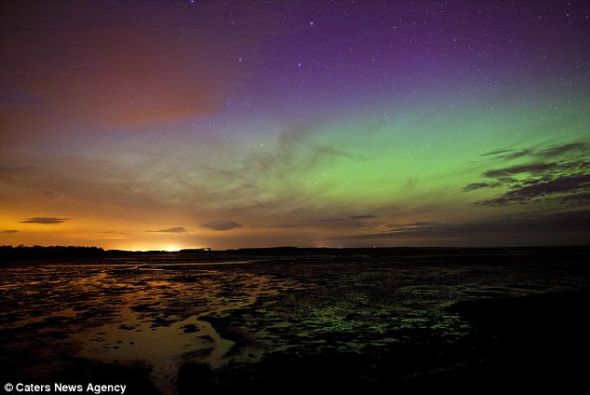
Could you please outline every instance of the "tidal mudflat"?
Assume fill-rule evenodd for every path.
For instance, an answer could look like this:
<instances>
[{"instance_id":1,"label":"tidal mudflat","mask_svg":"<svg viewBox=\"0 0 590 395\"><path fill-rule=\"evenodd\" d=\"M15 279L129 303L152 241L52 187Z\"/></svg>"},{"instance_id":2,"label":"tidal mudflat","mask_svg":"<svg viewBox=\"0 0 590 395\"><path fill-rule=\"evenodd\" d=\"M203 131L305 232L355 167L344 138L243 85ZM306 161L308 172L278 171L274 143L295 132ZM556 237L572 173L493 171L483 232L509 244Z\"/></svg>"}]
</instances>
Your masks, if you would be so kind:
<instances>
[{"instance_id":1,"label":"tidal mudflat","mask_svg":"<svg viewBox=\"0 0 590 395\"><path fill-rule=\"evenodd\" d=\"M374 388L450 384L494 376L497 383L504 378L527 380L527 375L546 368L560 379L576 379L575 364L560 363L561 371L549 363L557 356L569 361L588 347L582 313L590 284L589 250L582 248L562 249L428 250L339 251L239 252L192 256L188 254L140 255L75 262L15 262L4 265L0 279L0 359L2 375L13 381L120 382L127 384L128 393L216 393L248 388L271 392L280 384L296 388ZM524 364L517 369L506 362Z\"/></svg>"}]
</instances>

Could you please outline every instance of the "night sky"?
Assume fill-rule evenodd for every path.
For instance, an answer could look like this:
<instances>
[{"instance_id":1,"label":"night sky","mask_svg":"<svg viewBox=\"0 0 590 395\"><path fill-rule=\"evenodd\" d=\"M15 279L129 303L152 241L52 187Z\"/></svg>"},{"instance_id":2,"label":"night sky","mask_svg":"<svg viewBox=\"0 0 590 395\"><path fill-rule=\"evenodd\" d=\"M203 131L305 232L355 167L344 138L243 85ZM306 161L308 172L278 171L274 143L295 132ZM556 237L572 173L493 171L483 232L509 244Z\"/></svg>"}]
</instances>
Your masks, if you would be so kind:
<instances>
[{"instance_id":1,"label":"night sky","mask_svg":"<svg viewBox=\"0 0 590 395\"><path fill-rule=\"evenodd\" d=\"M258 1L254 0L134 1L42 1L3 1L1 5L0 104L0 244L87 245L127 249L231 248L288 245L318 247L454 245L458 246L578 244L590 241L590 1Z\"/></svg>"}]
</instances>

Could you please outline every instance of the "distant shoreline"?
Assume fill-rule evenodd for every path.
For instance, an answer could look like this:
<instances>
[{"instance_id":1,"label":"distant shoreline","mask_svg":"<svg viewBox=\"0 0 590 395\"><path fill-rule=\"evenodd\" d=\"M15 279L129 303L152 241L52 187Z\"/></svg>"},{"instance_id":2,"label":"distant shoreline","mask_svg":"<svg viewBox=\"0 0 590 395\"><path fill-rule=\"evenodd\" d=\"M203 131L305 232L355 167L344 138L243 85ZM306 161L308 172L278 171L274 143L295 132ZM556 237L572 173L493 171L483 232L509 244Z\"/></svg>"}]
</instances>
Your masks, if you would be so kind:
<instances>
[{"instance_id":1,"label":"distant shoreline","mask_svg":"<svg viewBox=\"0 0 590 395\"><path fill-rule=\"evenodd\" d=\"M255 257L259 258L270 257L337 257L351 259L362 256L397 257L401 258L420 255L425 257L441 255L456 259L472 256L482 256L503 254L507 256L537 254L542 250L544 255L558 255L568 252L586 252L590 250L590 246L567 246L492 247L388 247L366 248L315 248L285 247L251 248L221 250L191 249L176 251L141 251L105 250L99 247L55 246L0 246L0 264L15 263L26 261L33 263L53 262L57 260L66 260L78 262L141 258L159 258L163 261L168 261L176 263L194 259L203 259L207 261L242 259L246 257Z\"/></svg>"}]
</instances>

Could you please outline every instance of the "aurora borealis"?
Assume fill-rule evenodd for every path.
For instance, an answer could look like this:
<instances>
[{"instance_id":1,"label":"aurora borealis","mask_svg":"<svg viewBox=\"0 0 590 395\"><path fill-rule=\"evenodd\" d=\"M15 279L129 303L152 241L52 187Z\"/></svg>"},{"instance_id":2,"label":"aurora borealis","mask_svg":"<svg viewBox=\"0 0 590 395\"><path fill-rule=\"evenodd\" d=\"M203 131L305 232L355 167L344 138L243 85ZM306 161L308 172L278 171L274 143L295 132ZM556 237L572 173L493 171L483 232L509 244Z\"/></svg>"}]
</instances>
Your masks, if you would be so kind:
<instances>
[{"instance_id":1,"label":"aurora borealis","mask_svg":"<svg viewBox=\"0 0 590 395\"><path fill-rule=\"evenodd\" d=\"M453 246L581 244L590 239L590 3L586 1L228 1L71 1L6 1L1 4L0 244L87 245L125 249L231 248L288 245L317 247L388 246Z\"/></svg>"}]
</instances>

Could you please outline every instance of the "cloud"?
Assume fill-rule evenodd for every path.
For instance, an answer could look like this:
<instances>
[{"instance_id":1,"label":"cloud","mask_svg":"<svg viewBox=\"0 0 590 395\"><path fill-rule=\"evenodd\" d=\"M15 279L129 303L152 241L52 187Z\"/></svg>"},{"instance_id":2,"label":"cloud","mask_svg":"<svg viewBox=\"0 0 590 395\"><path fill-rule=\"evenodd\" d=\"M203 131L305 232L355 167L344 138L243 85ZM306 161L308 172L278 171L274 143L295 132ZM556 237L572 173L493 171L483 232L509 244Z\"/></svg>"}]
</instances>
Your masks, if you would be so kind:
<instances>
[{"instance_id":1,"label":"cloud","mask_svg":"<svg viewBox=\"0 0 590 395\"><path fill-rule=\"evenodd\" d=\"M572 206L587 204L590 200L590 161L585 159L587 152L588 144L580 142L572 143L525 149L520 151L506 150L501 150L484 154L488 156L494 156L503 160L516 157L515 153L521 153L529 158L528 162L487 170L482 173L483 180L467 184L463 189L464 193L485 188L502 188L503 192L499 196L478 202L482 206L503 206L543 201ZM543 162L537 159L543 157Z\"/></svg>"},{"instance_id":2,"label":"cloud","mask_svg":"<svg viewBox=\"0 0 590 395\"><path fill-rule=\"evenodd\" d=\"M481 202L482 205L489 206L502 206L515 203L521 203L549 195L583 191L590 189L590 174L579 174L581 175L565 176L560 177L546 181L528 181L523 186L512 189L505 193L501 197Z\"/></svg>"},{"instance_id":3,"label":"cloud","mask_svg":"<svg viewBox=\"0 0 590 395\"><path fill-rule=\"evenodd\" d=\"M9 230L4 230L0 232L1 233L8 234L12 234L17 233L20 231L11 229Z\"/></svg>"},{"instance_id":4,"label":"cloud","mask_svg":"<svg viewBox=\"0 0 590 395\"><path fill-rule=\"evenodd\" d=\"M555 145L540 149L530 148L518 150L507 149L497 150L485 153L482 155L485 156L494 157L500 159L515 159L527 156L548 159L561 156L569 153L585 151L589 145L583 142L574 142L565 144Z\"/></svg>"},{"instance_id":5,"label":"cloud","mask_svg":"<svg viewBox=\"0 0 590 395\"><path fill-rule=\"evenodd\" d=\"M496 187L502 185L499 183L479 182L475 182L477 183L473 183L466 185L463 189L463 191L467 192L480 189L487 188L491 188Z\"/></svg>"},{"instance_id":6,"label":"cloud","mask_svg":"<svg viewBox=\"0 0 590 395\"><path fill-rule=\"evenodd\" d=\"M316 215L308 213L309 217L305 219L300 219L294 222L275 224L267 227L274 228L316 228L314 229L322 228L326 229L365 228L369 225L367 221L379 218L379 215L370 214L356 215L344 217L342 216L330 216L318 217L322 213L316 213ZM300 213L297 217L301 217Z\"/></svg>"},{"instance_id":7,"label":"cloud","mask_svg":"<svg viewBox=\"0 0 590 395\"><path fill-rule=\"evenodd\" d=\"M232 221L214 221L202 225L202 227L218 231L224 231L242 227L242 225L236 222Z\"/></svg>"},{"instance_id":8,"label":"cloud","mask_svg":"<svg viewBox=\"0 0 590 395\"><path fill-rule=\"evenodd\" d=\"M517 174L526 173L541 173L554 168L558 165L554 163L529 163L531 164L520 165L486 171L483 175L486 177L494 178L510 176Z\"/></svg>"},{"instance_id":9,"label":"cloud","mask_svg":"<svg viewBox=\"0 0 590 395\"><path fill-rule=\"evenodd\" d=\"M365 215L359 215L351 216L348 218L355 220L359 220L374 219L379 217L376 215L371 214L367 214Z\"/></svg>"},{"instance_id":10,"label":"cloud","mask_svg":"<svg viewBox=\"0 0 590 395\"><path fill-rule=\"evenodd\" d=\"M531 155L533 151L529 149L517 150L506 149L504 150L499 150L488 152L483 154L483 156L493 157L497 159L516 159L524 156Z\"/></svg>"},{"instance_id":11,"label":"cloud","mask_svg":"<svg viewBox=\"0 0 590 395\"><path fill-rule=\"evenodd\" d=\"M511 159L515 159L527 156L533 154L533 153L531 150L527 149L524 150L514 151L505 155L504 159L511 160Z\"/></svg>"},{"instance_id":12,"label":"cloud","mask_svg":"<svg viewBox=\"0 0 590 395\"><path fill-rule=\"evenodd\" d=\"M308 147L309 148L316 151L321 154L329 156L337 156L353 160L365 160L365 159L353 155L341 150L336 149L332 147L317 145L309 144Z\"/></svg>"},{"instance_id":13,"label":"cloud","mask_svg":"<svg viewBox=\"0 0 590 395\"><path fill-rule=\"evenodd\" d=\"M532 214L516 216L503 216L477 221L461 223L448 223L420 222L395 225L390 229L385 231L347 236L342 238L361 240L391 240L407 238L419 238L428 240L437 239L447 239L462 240L471 238L484 241L484 245L487 237L503 237L509 240L513 235L517 234L526 240L526 235L551 234L561 233L566 236L570 236L575 240L584 235L590 236L590 229L588 225L590 221L590 209L546 214Z\"/></svg>"},{"instance_id":14,"label":"cloud","mask_svg":"<svg viewBox=\"0 0 590 395\"><path fill-rule=\"evenodd\" d=\"M434 222L420 221L422 222L416 222L405 224L397 224L389 225L391 229L378 233L374 233L374 235L386 235L396 235L411 234L440 225Z\"/></svg>"},{"instance_id":15,"label":"cloud","mask_svg":"<svg viewBox=\"0 0 590 395\"><path fill-rule=\"evenodd\" d=\"M155 230L147 231L149 232L160 233L164 233L183 234L187 234L191 231L188 229L184 227L178 226L176 227L172 227L164 229Z\"/></svg>"},{"instance_id":16,"label":"cloud","mask_svg":"<svg viewBox=\"0 0 590 395\"><path fill-rule=\"evenodd\" d=\"M586 205L590 204L590 191L574 194L572 194L563 196L558 199L558 203L565 205Z\"/></svg>"},{"instance_id":17,"label":"cloud","mask_svg":"<svg viewBox=\"0 0 590 395\"><path fill-rule=\"evenodd\" d=\"M34 224L42 224L47 225L56 224L60 224L68 220L67 218L45 217L31 217L20 221L21 223Z\"/></svg>"},{"instance_id":18,"label":"cloud","mask_svg":"<svg viewBox=\"0 0 590 395\"><path fill-rule=\"evenodd\" d=\"M513 150L502 149L500 150L496 150L484 153L483 156L500 156L513 152Z\"/></svg>"},{"instance_id":19,"label":"cloud","mask_svg":"<svg viewBox=\"0 0 590 395\"><path fill-rule=\"evenodd\" d=\"M560 156L570 152L580 151L584 151L587 146L585 143L578 142L572 143L554 146L545 149L535 154L542 157L548 158Z\"/></svg>"},{"instance_id":20,"label":"cloud","mask_svg":"<svg viewBox=\"0 0 590 395\"><path fill-rule=\"evenodd\" d=\"M525 150L504 150L496 151L496 153L483 154L486 156L492 156L501 159L509 160L516 159L534 154L533 150L527 149L523 149Z\"/></svg>"},{"instance_id":21,"label":"cloud","mask_svg":"<svg viewBox=\"0 0 590 395\"><path fill-rule=\"evenodd\" d=\"M225 94L236 82L235 49L255 46L276 24L272 18L246 12L247 5L236 4L234 11L246 16L237 19L217 12L215 7L200 7L201 23L194 23L194 16L184 8L169 7L163 2L148 2L140 9L126 2L118 3L114 14L109 3L71 0L52 4L40 0L33 5L16 2L2 6L2 44L0 48L4 85L10 88L5 95L9 106L3 106L0 118L8 130L19 127L33 133L41 128L56 125L91 124L96 126L138 128L153 124L212 114L222 108ZM209 34L215 34L215 43L205 39ZM44 69L43 75L33 70ZM21 42L28 42L26 49Z\"/></svg>"}]
</instances>

